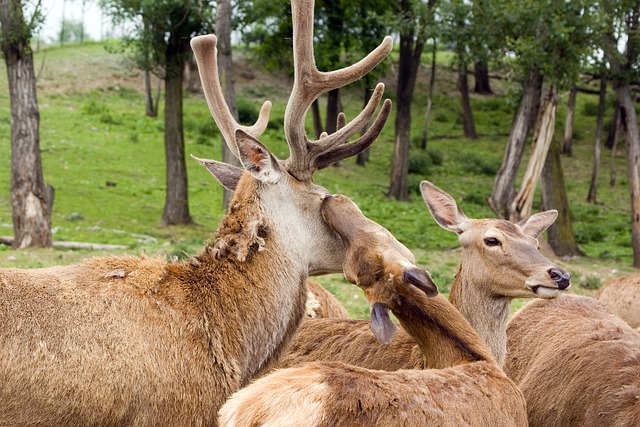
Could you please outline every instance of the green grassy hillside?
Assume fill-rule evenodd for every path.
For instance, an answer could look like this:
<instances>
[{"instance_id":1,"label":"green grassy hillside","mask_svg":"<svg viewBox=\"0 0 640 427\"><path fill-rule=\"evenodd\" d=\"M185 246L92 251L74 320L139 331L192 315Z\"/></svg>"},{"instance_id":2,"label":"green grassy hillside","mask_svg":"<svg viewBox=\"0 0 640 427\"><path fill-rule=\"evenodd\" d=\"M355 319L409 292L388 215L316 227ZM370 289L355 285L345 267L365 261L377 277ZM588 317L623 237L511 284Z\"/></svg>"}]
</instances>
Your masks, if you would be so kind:
<instances>
[{"instance_id":1,"label":"green grassy hillside","mask_svg":"<svg viewBox=\"0 0 640 427\"><path fill-rule=\"evenodd\" d=\"M56 188L53 222L55 240L121 244L129 246L128 252L180 256L197 251L212 234L223 212L221 208L222 188L197 162L188 161L190 209L197 225L189 227L163 227L159 226L164 200L164 164L162 111L159 118L145 117L141 73L131 68L121 55L108 52L102 43L42 50L35 57L41 118L41 143L45 180ZM393 145L393 114L379 140L372 147L370 163L363 169L352 158L317 174L316 180L333 192L349 195L369 217L386 227L415 253L421 266L427 268L445 293L459 263L457 238L435 224L418 193L418 183L426 178L452 195L469 217L495 216L486 203L503 154L515 106L503 81L493 81L497 96L475 96L472 101L477 129L483 136L474 141L463 138L454 74L448 69L444 54L438 72L427 154L417 148L426 106L427 68L422 68L414 102L412 131L417 143L412 149L411 202L401 203L386 199ZM573 157L562 157L574 228L585 257L559 261L573 274L574 292L590 293L610 277L631 272L632 256L625 154L623 147L614 161L618 184L609 187L610 152L603 149L597 206L586 203L591 170L591 156L595 127L596 96L579 93ZM239 73L235 76L240 110L253 115L266 98L274 102L270 127L262 140L281 159L288 155L281 128L290 84L286 73L266 73L250 62L249 52L235 52ZM202 96L186 95L184 109L186 152L200 157L221 158L220 138ZM10 174L10 114L6 75L3 62L0 76L0 108L0 235L11 235ZM40 250L12 251L0 244L0 266L36 267L73 262L96 254L83 251ZM368 316L368 310L359 291L336 275L318 278L348 306L353 316ZM362 103L360 86L343 90L342 101L348 117L356 115ZM555 138L562 138L567 93L561 93ZM385 78L387 96L394 99L394 76L391 71Z\"/></svg>"}]
</instances>

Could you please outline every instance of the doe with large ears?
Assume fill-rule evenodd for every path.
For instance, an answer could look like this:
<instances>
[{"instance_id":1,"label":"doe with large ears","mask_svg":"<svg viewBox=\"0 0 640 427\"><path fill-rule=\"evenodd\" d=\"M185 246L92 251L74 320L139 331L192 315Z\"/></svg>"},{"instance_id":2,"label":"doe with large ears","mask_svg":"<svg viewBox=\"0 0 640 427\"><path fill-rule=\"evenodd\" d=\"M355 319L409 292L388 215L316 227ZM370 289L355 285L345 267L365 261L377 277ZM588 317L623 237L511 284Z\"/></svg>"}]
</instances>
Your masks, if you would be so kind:
<instances>
[{"instance_id":1,"label":"doe with large ears","mask_svg":"<svg viewBox=\"0 0 640 427\"><path fill-rule=\"evenodd\" d=\"M452 197L428 181L422 181L421 186L422 196L436 222L445 229L457 233L462 248L460 266L450 288L449 300L479 333L500 365L504 363L506 351L507 329L512 299L517 298L553 298L565 291L570 285L570 276L565 270L541 254L538 249L538 237L557 217L557 211L540 212L517 224L501 219L475 219L467 217ZM290 367L302 362L333 360L373 369L395 370L408 368L443 367L443 362L436 345L427 353L420 350L412 337L401 328L389 345L382 345L372 335L366 321L342 319L309 319L302 323L286 352L278 363L277 367Z\"/></svg>"},{"instance_id":2,"label":"doe with large ears","mask_svg":"<svg viewBox=\"0 0 640 427\"><path fill-rule=\"evenodd\" d=\"M267 126L270 103L264 105L255 126L239 126L224 102L217 73L215 36L200 36L191 40L210 111L232 152L241 160L245 171L217 161L200 160L224 184L235 188L234 198L211 243L190 260L169 265L162 258L126 257L96 258L81 264L33 270L0 269L0 425L115 426L215 426L217 410L228 397L269 366L292 336L305 312L306 279L309 274L341 271L345 252L341 238L327 226L321 215L321 204L329 191L313 183L313 172L367 148L379 134L389 114L390 102L385 101L377 118L362 136L349 144L350 137L371 121L383 96L383 85L377 85L371 101L359 116L333 134L312 142L305 137L304 118L309 106L321 94L357 80L384 59L393 46L389 36L361 62L333 72L318 72L313 59L313 0L292 1L295 82L285 113L285 133L291 157L281 162L257 139Z\"/></svg>"}]
</instances>

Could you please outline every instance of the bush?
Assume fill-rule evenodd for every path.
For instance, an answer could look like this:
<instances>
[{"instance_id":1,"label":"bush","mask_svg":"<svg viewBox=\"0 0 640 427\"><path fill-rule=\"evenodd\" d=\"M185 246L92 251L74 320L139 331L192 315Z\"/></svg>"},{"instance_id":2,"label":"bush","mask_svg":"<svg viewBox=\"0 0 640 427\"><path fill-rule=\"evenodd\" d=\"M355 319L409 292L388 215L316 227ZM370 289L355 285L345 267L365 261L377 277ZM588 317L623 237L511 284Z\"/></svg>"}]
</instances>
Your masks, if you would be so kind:
<instances>
[{"instance_id":1,"label":"bush","mask_svg":"<svg viewBox=\"0 0 640 427\"><path fill-rule=\"evenodd\" d=\"M409 174L407 179L407 183L408 191L409 195L416 195L421 196L420 183L425 179L424 175L420 174L421 175L415 174Z\"/></svg>"},{"instance_id":2,"label":"bush","mask_svg":"<svg viewBox=\"0 0 640 427\"><path fill-rule=\"evenodd\" d=\"M601 224L593 223L583 223L576 226L575 231L575 235L577 243L582 244L593 242L601 242L605 239L606 235Z\"/></svg>"},{"instance_id":3,"label":"bush","mask_svg":"<svg viewBox=\"0 0 640 427\"><path fill-rule=\"evenodd\" d=\"M254 103L250 102L244 98L238 98L237 100L238 118L240 123L245 124L251 124L255 123L259 116L259 110Z\"/></svg>"},{"instance_id":4,"label":"bush","mask_svg":"<svg viewBox=\"0 0 640 427\"><path fill-rule=\"evenodd\" d=\"M457 160L460 164L463 171L468 173L480 175L495 175L500 167L500 160L484 158L476 153L465 153L458 156Z\"/></svg>"},{"instance_id":5,"label":"bush","mask_svg":"<svg viewBox=\"0 0 640 427\"><path fill-rule=\"evenodd\" d=\"M409 156L409 174L417 174L426 175L433 164L432 159L428 152L421 150Z\"/></svg>"},{"instance_id":6,"label":"bush","mask_svg":"<svg viewBox=\"0 0 640 427\"><path fill-rule=\"evenodd\" d=\"M427 150L428 153L434 166L440 166L443 164L444 160L444 155L441 151L437 150Z\"/></svg>"},{"instance_id":7,"label":"bush","mask_svg":"<svg viewBox=\"0 0 640 427\"><path fill-rule=\"evenodd\" d=\"M602 285L602 280L596 276L590 275L580 281L580 286L583 288L588 289L595 290L599 289Z\"/></svg>"},{"instance_id":8,"label":"bush","mask_svg":"<svg viewBox=\"0 0 640 427\"><path fill-rule=\"evenodd\" d=\"M583 105L582 107L582 111L583 115L593 117L597 117L598 113L598 102L592 101L586 101Z\"/></svg>"}]
</instances>

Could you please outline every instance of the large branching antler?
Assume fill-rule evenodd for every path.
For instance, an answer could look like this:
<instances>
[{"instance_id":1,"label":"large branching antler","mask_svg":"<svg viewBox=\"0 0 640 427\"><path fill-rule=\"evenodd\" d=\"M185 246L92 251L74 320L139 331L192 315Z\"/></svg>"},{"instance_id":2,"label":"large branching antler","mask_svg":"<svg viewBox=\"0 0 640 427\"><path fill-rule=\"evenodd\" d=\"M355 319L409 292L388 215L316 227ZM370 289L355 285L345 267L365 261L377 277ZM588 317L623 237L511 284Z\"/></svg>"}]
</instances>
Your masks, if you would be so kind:
<instances>
[{"instance_id":1,"label":"large branching antler","mask_svg":"<svg viewBox=\"0 0 640 427\"><path fill-rule=\"evenodd\" d=\"M351 83L361 78L375 67L391 52L393 44L391 37L387 36L377 48L359 62L345 68L329 72L321 72L316 68L313 47L314 0L294 0L291 2L293 21L294 85L286 108L284 121L285 133L291 153L287 166L288 171L299 179L309 179L315 170L324 168L339 160L352 156L365 149L374 142L382 130L390 112L391 100L386 100L377 118L370 128L357 140L346 145L347 140L371 120L381 100L384 89L383 83L377 85L369 102L357 117L334 133L312 142L306 137L305 126L306 114L314 100L324 93Z\"/></svg>"},{"instance_id":2,"label":"large branching antler","mask_svg":"<svg viewBox=\"0 0 640 427\"><path fill-rule=\"evenodd\" d=\"M239 158L237 143L235 133L239 129L256 138L262 135L267 126L271 107L271 101L265 101L261 109L256 123L252 126L244 126L239 124L233 116L225 100L218 75L217 58L217 38L213 35L201 35L193 38L190 43L195 56L206 100L212 115L221 132L223 137L232 153Z\"/></svg>"}]
</instances>

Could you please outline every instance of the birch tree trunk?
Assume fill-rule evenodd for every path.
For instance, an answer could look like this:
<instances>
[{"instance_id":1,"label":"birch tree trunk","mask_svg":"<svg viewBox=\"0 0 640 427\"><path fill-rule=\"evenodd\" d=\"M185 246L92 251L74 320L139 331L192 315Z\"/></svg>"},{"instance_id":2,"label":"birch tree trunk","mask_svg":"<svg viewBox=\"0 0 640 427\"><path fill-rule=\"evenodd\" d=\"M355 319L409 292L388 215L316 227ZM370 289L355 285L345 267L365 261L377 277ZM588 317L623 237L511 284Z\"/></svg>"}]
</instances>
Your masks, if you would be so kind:
<instances>
[{"instance_id":1,"label":"birch tree trunk","mask_svg":"<svg viewBox=\"0 0 640 427\"><path fill-rule=\"evenodd\" d=\"M531 123L530 117L538 107L542 84L542 77L537 69L531 68L529 72L528 79L524 94L513 122L502 163L494 182L493 192L488 201L491 208L500 218L510 218L510 206L515 196L515 187L517 175Z\"/></svg>"},{"instance_id":2,"label":"birch tree trunk","mask_svg":"<svg viewBox=\"0 0 640 427\"><path fill-rule=\"evenodd\" d=\"M532 205L536 187L541 175L542 171L553 136L555 124L555 117L557 105L557 100L554 86L552 87L541 108L537 123L532 145L532 152L523 179L520 190L511 204L509 212L509 220L516 222L527 218L531 215Z\"/></svg>"},{"instance_id":3,"label":"birch tree trunk","mask_svg":"<svg viewBox=\"0 0 640 427\"><path fill-rule=\"evenodd\" d=\"M12 247L16 249L30 247L52 247L50 204L47 199L43 176L39 139L39 112L32 52L30 46L31 31L25 22L21 2L17 0L0 0L0 26L2 31L1 46L6 65L9 87L9 95L11 108L11 198L14 235Z\"/></svg>"},{"instance_id":4,"label":"birch tree trunk","mask_svg":"<svg viewBox=\"0 0 640 427\"><path fill-rule=\"evenodd\" d=\"M577 88L574 84L571 89L569 93L567 112L565 123L564 138L563 151L562 149L563 154L568 155L572 155L572 144L574 121L575 110L577 93Z\"/></svg>"}]
</instances>

